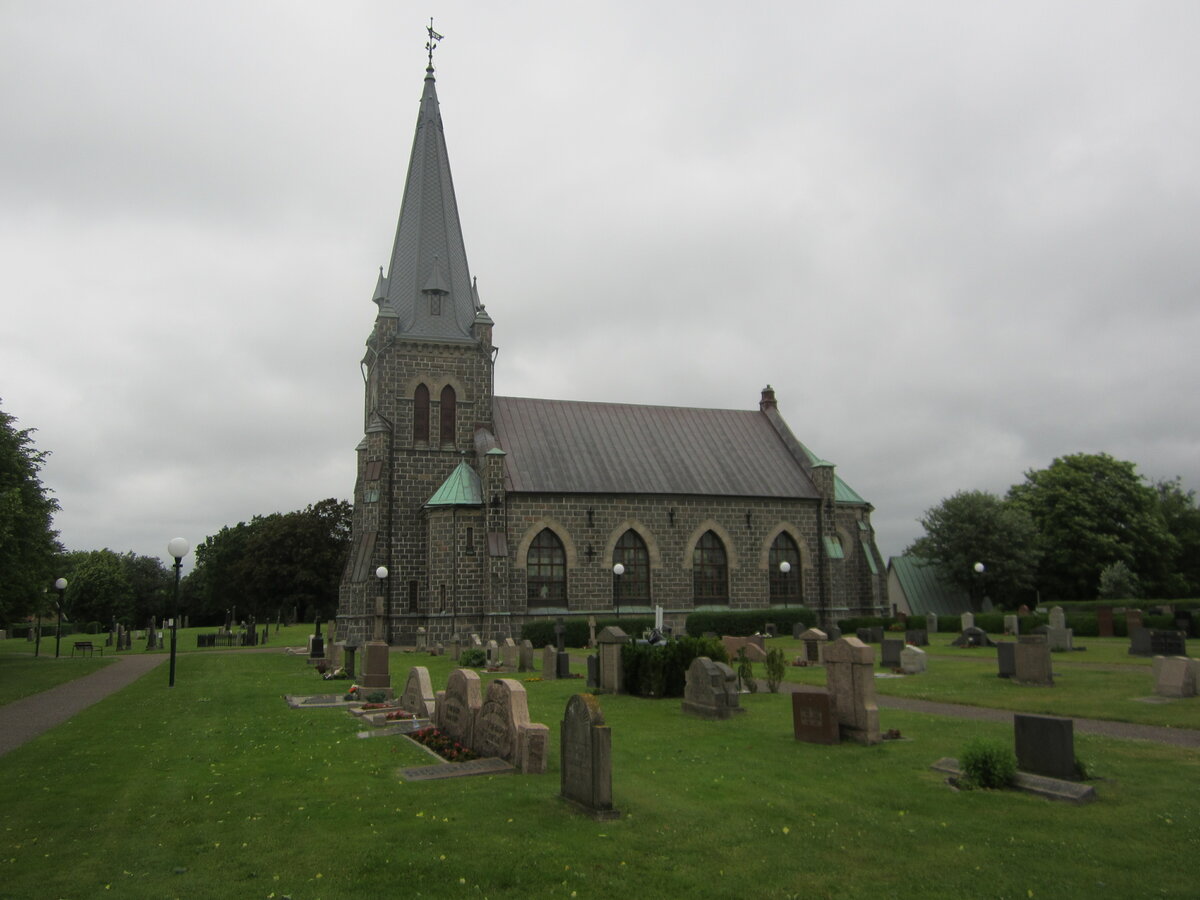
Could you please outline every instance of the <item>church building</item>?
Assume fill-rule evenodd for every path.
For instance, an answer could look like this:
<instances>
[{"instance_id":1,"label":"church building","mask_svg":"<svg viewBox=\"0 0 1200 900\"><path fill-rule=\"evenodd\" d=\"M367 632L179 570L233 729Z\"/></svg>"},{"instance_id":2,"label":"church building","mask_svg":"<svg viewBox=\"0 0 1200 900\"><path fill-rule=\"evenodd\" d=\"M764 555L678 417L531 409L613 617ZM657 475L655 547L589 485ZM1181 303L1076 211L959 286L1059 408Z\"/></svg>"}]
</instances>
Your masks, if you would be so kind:
<instances>
[{"instance_id":1,"label":"church building","mask_svg":"<svg viewBox=\"0 0 1200 900\"><path fill-rule=\"evenodd\" d=\"M481 303L467 263L435 84L431 47L397 231L386 276L381 269L373 297L377 310L362 363L365 380L364 433L357 449L352 546L340 588L337 633L353 647L374 639L411 644L422 626L432 642L470 631L489 637L519 636L521 625L537 618L646 615L659 605L677 626L694 610L806 606L825 624L850 615L880 614L886 607L886 575L870 525L872 507L839 478L832 467L797 440L779 413L773 389L763 388L751 410L705 409L495 396L492 388L496 358L492 319Z\"/></svg>"}]
</instances>

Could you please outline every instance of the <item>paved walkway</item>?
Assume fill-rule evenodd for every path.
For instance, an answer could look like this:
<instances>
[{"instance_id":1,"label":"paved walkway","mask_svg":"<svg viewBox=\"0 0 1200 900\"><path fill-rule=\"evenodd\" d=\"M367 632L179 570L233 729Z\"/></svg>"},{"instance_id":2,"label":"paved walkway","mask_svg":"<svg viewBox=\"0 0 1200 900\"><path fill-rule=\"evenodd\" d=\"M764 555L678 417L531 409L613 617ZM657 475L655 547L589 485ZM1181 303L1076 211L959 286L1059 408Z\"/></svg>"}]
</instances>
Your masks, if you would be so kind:
<instances>
[{"instance_id":1,"label":"paved walkway","mask_svg":"<svg viewBox=\"0 0 1200 900\"><path fill-rule=\"evenodd\" d=\"M155 653L124 656L90 674L59 685L46 691L25 697L0 707L0 757L46 731L66 721L84 709L135 681L144 674L167 661L168 654Z\"/></svg>"},{"instance_id":2,"label":"paved walkway","mask_svg":"<svg viewBox=\"0 0 1200 900\"><path fill-rule=\"evenodd\" d=\"M1075 733L1095 734L1119 739L1142 740L1200 749L1200 730L1167 727L1082 718L1073 718ZM935 702L881 695L876 693L878 707L937 715L943 715L979 721L1012 723L1014 712L1008 710ZM780 689L789 693L816 689L812 686L785 682ZM766 681L759 680L760 690L767 690Z\"/></svg>"}]
</instances>

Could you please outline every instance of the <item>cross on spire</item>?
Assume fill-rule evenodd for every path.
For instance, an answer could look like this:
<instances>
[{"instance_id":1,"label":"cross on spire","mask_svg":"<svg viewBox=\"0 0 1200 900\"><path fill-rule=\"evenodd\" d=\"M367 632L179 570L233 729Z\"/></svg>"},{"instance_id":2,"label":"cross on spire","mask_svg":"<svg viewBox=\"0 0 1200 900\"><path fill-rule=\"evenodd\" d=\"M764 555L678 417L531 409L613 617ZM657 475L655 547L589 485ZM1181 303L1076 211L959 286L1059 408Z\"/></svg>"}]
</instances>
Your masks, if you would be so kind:
<instances>
[{"instance_id":1,"label":"cross on spire","mask_svg":"<svg viewBox=\"0 0 1200 900\"><path fill-rule=\"evenodd\" d=\"M439 41L444 39L444 36L435 31L433 27L433 18L431 17L429 26L427 26L428 38L425 48L428 52L428 71L433 72L433 52L437 47Z\"/></svg>"}]
</instances>

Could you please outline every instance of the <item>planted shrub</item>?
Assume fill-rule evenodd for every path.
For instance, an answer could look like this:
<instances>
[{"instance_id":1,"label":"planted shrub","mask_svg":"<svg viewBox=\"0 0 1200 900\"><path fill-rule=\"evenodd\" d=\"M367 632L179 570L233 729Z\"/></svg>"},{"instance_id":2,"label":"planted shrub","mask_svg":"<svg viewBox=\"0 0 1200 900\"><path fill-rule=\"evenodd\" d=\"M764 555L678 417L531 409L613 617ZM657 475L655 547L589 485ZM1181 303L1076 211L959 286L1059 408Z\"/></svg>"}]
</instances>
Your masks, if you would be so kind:
<instances>
[{"instance_id":1,"label":"planted shrub","mask_svg":"<svg viewBox=\"0 0 1200 900\"><path fill-rule=\"evenodd\" d=\"M458 662L459 667L468 668L474 668L483 667L486 663L486 654L484 650L480 648L469 648L461 652Z\"/></svg>"},{"instance_id":2,"label":"planted shrub","mask_svg":"<svg viewBox=\"0 0 1200 900\"><path fill-rule=\"evenodd\" d=\"M968 744L960 756L959 762L967 785L973 787L996 789L1006 787L1012 783L1017 770L1017 763L1015 754L1011 748L998 742L976 739Z\"/></svg>"},{"instance_id":3,"label":"planted shrub","mask_svg":"<svg viewBox=\"0 0 1200 900\"><path fill-rule=\"evenodd\" d=\"M737 675L740 689L744 688L751 693L756 693L757 689L757 684L753 674L752 664L747 655L744 647L739 648L737 660Z\"/></svg>"},{"instance_id":4,"label":"planted shrub","mask_svg":"<svg viewBox=\"0 0 1200 900\"><path fill-rule=\"evenodd\" d=\"M597 634L604 628L610 626L617 626L633 637L640 637L645 630L653 627L655 619L651 616L638 616L617 618L597 618L596 630ZM536 648L557 644L554 629L556 623L552 619L526 623L521 630L521 639L528 639ZM583 647L588 644L589 630L586 619L573 618L565 622L564 642L567 647Z\"/></svg>"},{"instance_id":5,"label":"planted shrub","mask_svg":"<svg viewBox=\"0 0 1200 900\"><path fill-rule=\"evenodd\" d=\"M719 635L744 636L765 632L765 625L769 622L775 624L778 634L790 636L796 622L802 623L806 628L815 625L817 619L814 611L801 607L789 607L755 610L694 612L687 617L686 628L688 635L698 638L708 631Z\"/></svg>"},{"instance_id":6,"label":"planted shrub","mask_svg":"<svg viewBox=\"0 0 1200 900\"><path fill-rule=\"evenodd\" d=\"M777 647L767 652L765 663L766 677L770 693L777 693L785 675L786 669L786 660L783 651Z\"/></svg>"},{"instance_id":7,"label":"planted shrub","mask_svg":"<svg viewBox=\"0 0 1200 900\"><path fill-rule=\"evenodd\" d=\"M695 657L705 656L715 661L728 662L728 657L720 642L711 639L685 637L658 645L627 643L621 647L621 660L625 690L632 695L648 697L670 697L683 696L686 683L686 673Z\"/></svg>"}]
</instances>

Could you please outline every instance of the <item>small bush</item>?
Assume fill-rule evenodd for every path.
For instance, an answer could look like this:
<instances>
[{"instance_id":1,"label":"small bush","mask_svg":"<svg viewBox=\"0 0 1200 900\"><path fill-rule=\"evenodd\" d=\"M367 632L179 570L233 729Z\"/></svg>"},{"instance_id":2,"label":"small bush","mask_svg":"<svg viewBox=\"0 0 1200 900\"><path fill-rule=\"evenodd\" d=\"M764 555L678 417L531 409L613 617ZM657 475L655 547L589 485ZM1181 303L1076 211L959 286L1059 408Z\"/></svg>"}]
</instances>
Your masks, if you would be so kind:
<instances>
[{"instance_id":1,"label":"small bush","mask_svg":"<svg viewBox=\"0 0 1200 900\"><path fill-rule=\"evenodd\" d=\"M978 739L968 744L961 755L959 761L966 783L972 787L995 789L1007 787L1014 780L1017 769L1017 763L1015 755L1011 748L997 742Z\"/></svg>"},{"instance_id":2,"label":"small bush","mask_svg":"<svg viewBox=\"0 0 1200 900\"><path fill-rule=\"evenodd\" d=\"M682 637L659 645L627 643L621 647L621 661L625 690L631 695L649 697L672 697L683 696L686 683L686 673L695 657L704 656L716 661L727 662L728 657L720 642L712 639Z\"/></svg>"},{"instance_id":3,"label":"small bush","mask_svg":"<svg viewBox=\"0 0 1200 900\"><path fill-rule=\"evenodd\" d=\"M387 699L385 691L374 691L367 694L365 700L367 704L383 704Z\"/></svg>"},{"instance_id":4,"label":"small bush","mask_svg":"<svg viewBox=\"0 0 1200 900\"><path fill-rule=\"evenodd\" d=\"M686 631L690 636L699 637L708 631L719 635L744 636L765 632L765 624L774 623L780 636L790 636L796 622L802 623L807 628L816 624L816 615L814 611L803 607L775 608L766 609L695 612L687 616Z\"/></svg>"},{"instance_id":5,"label":"small bush","mask_svg":"<svg viewBox=\"0 0 1200 900\"><path fill-rule=\"evenodd\" d=\"M486 662L486 652L480 648L469 648L462 651L458 660L459 667L468 668L477 668L485 666Z\"/></svg>"},{"instance_id":6,"label":"small bush","mask_svg":"<svg viewBox=\"0 0 1200 900\"><path fill-rule=\"evenodd\" d=\"M783 651L777 647L767 652L765 667L769 691L773 693L778 693L780 685L784 679L786 670L786 660Z\"/></svg>"},{"instance_id":7,"label":"small bush","mask_svg":"<svg viewBox=\"0 0 1200 900\"><path fill-rule=\"evenodd\" d=\"M627 634L635 638L641 637L642 633L654 625L654 619L651 615L616 618L597 618L596 633L609 626L618 626ZM552 620L540 620L525 624L521 630L521 638L530 640L534 647L540 648L549 645L557 645L554 630L556 622ZM589 630L586 618L575 617L565 622L564 642L566 647L583 647L588 644Z\"/></svg>"},{"instance_id":8,"label":"small bush","mask_svg":"<svg viewBox=\"0 0 1200 900\"><path fill-rule=\"evenodd\" d=\"M745 648L743 647L738 650L737 664L738 662L737 673L739 685L739 689L745 689L752 693L756 693L757 689L757 684L753 672L752 663L747 656Z\"/></svg>"}]
</instances>

